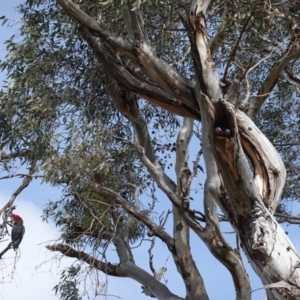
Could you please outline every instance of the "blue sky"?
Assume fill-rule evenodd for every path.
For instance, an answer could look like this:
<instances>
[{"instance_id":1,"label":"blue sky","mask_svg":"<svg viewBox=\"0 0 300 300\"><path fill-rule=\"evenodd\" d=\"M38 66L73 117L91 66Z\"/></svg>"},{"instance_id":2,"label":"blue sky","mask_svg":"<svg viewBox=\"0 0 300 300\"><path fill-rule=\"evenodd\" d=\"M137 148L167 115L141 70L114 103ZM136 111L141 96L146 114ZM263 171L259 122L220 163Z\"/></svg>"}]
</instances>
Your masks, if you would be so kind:
<instances>
[{"instance_id":1,"label":"blue sky","mask_svg":"<svg viewBox=\"0 0 300 300\"><path fill-rule=\"evenodd\" d=\"M12 250L7 253L4 260L0 262L0 274L2 278L0 288L0 300L37 299L49 300L54 299L60 299L53 293L52 289L59 279L58 270L70 264L74 260L56 258L52 259L54 255L45 249L45 243L56 240L59 236L58 231L53 224L43 223L40 218L44 205L50 200L54 200L60 197L59 190L46 185L40 185L40 181L34 181L17 199L17 213L23 217L26 228L25 236L21 246L20 256L16 264L16 268L14 271L14 254ZM235 299L235 294L233 284L229 272L216 261L202 242L191 232L191 247L194 258L204 279L209 296L211 300L228 299ZM154 254L154 262L156 269L165 266L169 269L164 277L168 282L168 286L173 293L184 296L184 287L166 247L157 239ZM108 282L108 294L116 295L126 300L139 299L151 299L142 295L140 285L130 279L121 279L109 278L98 272L102 282ZM4 205L21 182L18 178L12 180L0 181L0 208ZM148 253L149 243L144 243L141 247L134 250L137 265L149 270L148 261ZM17 32L17 26L0 28L0 59L3 60L6 52L3 42ZM14 10L20 1L2 1L1 13L9 17L12 22L20 17ZM298 226L286 228L297 250L300 246ZM249 266L247 260L244 261L250 276L253 290L263 285ZM190 160L195 159L199 146L198 141L192 141ZM161 192L159 196L160 205L165 209L169 209L169 202ZM193 197L199 204L200 209L202 209L201 200L202 196L201 190ZM264 291L260 291L253 294L253 300L263 299ZM230 233L225 235L235 247L235 235ZM228 225L224 225L223 232L229 232L234 231ZM175 174L170 169L169 176L175 179ZM0 83L5 79L4 74L0 74ZM0 243L0 250L5 247L6 243ZM203 183L205 178L199 176L198 180ZM115 257L114 251L110 251L111 258ZM115 297L107 297L107 299L119 299ZM167 226L171 226L171 220L169 220Z\"/></svg>"}]
</instances>

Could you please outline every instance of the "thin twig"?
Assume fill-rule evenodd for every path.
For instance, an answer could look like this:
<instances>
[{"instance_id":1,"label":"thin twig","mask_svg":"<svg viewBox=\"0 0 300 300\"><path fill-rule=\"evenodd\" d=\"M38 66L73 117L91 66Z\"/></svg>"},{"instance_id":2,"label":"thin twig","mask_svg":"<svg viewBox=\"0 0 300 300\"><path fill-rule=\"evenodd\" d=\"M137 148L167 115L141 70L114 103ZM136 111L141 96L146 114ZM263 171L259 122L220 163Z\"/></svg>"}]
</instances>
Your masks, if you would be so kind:
<instances>
[{"instance_id":1,"label":"thin twig","mask_svg":"<svg viewBox=\"0 0 300 300\"><path fill-rule=\"evenodd\" d=\"M6 248L0 253L0 259L2 259L2 257L10 248L11 250L12 243L11 241Z\"/></svg>"},{"instance_id":2,"label":"thin twig","mask_svg":"<svg viewBox=\"0 0 300 300\"><path fill-rule=\"evenodd\" d=\"M250 68L248 70L245 75L246 87L247 92L246 93L245 100L243 102L244 105L248 104L250 96L250 84L248 78L248 74L255 68L264 61L271 57L273 55L271 52L270 54L260 60L254 65Z\"/></svg>"},{"instance_id":3,"label":"thin twig","mask_svg":"<svg viewBox=\"0 0 300 300\"><path fill-rule=\"evenodd\" d=\"M230 55L226 65L222 81L226 82L226 79L230 64L234 58L235 56L239 45L242 37L253 15L255 11L255 8L251 13L250 15L244 24L243 28L242 29L235 45Z\"/></svg>"}]
</instances>

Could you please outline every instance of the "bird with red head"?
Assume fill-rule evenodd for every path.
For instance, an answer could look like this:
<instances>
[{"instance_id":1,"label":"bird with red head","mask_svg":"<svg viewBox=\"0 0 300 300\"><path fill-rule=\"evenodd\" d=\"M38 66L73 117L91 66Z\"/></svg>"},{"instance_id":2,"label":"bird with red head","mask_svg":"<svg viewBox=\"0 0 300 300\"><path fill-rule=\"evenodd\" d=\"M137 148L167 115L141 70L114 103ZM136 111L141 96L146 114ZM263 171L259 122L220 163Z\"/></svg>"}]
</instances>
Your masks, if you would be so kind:
<instances>
[{"instance_id":1,"label":"bird with red head","mask_svg":"<svg viewBox=\"0 0 300 300\"><path fill-rule=\"evenodd\" d=\"M20 216L15 214L11 214L11 217L14 222L14 224L11 232L12 244L14 250L16 251L16 250L19 246L23 238L25 232L25 228L23 224L23 220Z\"/></svg>"},{"instance_id":2,"label":"bird with red head","mask_svg":"<svg viewBox=\"0 0 300 300\"><path fill-rule=\"evenodd\" d=\"M11 214L11 218L14 219L12 220L18 223L22 223L23 221L23 220L19 215L15 214Z\"/></svg>"}]
</instances>

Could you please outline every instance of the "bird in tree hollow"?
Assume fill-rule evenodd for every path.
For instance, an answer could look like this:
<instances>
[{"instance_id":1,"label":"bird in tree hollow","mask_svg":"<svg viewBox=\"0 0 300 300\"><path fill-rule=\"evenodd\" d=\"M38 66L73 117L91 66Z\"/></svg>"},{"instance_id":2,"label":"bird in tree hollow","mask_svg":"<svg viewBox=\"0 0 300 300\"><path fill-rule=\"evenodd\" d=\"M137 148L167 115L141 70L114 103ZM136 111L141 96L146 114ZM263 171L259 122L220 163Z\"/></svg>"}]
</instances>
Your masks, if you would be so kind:
<instances>
[{"instance_id":1,"label":"bird in tree hollow","mask_svg":"<svg viewBox=\"0 0 300 300\"><path fill-rule=\"evenodd\" d=\"M11 214L11 217L14 222L13 227L11 232L12 244L14 250L16 250L19 246L21 242L25 232L25 228L23 224L23 220L20 216L15 214Z\"/></svg>"}]
</instances>

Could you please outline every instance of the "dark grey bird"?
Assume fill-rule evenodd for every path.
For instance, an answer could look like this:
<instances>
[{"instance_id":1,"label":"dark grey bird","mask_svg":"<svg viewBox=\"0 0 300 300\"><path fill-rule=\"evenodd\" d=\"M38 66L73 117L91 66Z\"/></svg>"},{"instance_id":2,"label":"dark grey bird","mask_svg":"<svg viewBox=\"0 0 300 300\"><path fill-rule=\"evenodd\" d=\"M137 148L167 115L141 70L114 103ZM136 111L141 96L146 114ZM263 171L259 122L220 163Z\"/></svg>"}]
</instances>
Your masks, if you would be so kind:
<instances>
[{"instance_id":1,"label":"dark grey bird","mask_svg":"<svg viewBox=\"0 0 300 300\"><path fill-rule=\"evenodd\" d=\"M13 248L16 252L16 250L19 246L23 238L25 232L25 228L23 224L23 220L20 216L15 214L11 214L11 218L13 219L14 223L11 233L12 243Z\"/></svg>"}]
</instances>

